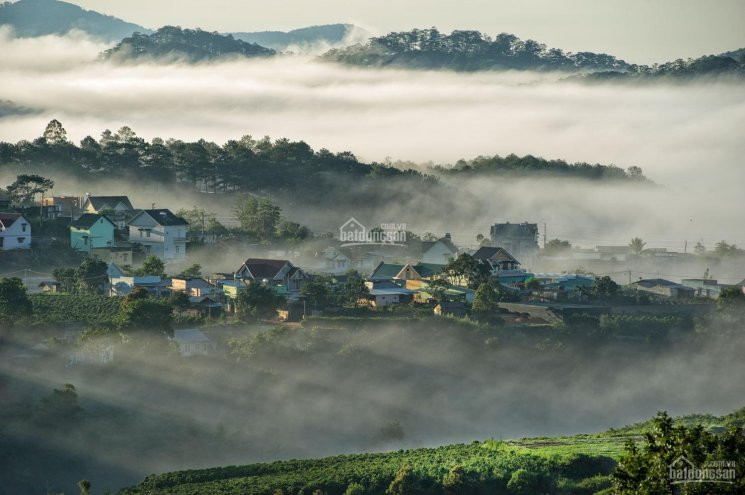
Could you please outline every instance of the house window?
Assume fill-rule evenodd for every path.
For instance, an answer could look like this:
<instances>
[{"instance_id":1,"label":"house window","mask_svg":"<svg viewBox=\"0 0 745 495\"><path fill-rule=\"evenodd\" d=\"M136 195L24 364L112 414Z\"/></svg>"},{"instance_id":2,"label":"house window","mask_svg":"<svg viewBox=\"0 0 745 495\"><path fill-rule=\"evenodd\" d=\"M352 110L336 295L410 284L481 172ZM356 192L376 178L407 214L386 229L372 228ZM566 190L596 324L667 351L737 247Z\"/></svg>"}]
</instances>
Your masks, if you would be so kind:
<instances>
[{"instance_id":1,"label":"house window","mask_svg":"<svg viewBox=\"0 0 745 495\"><path fill-rule=\"evenodd\" d=\"M26 223L22 223L21 225L22 229L22 232L26 232L27 225Z\"/></svg>"},{"instance_id":2,"label":"house window","mask_svg":"<svg viewBox=\"0 0 745 495\"><path fill-rule=\"evenodd\" d=\"M151 231L150 230L146 230L145 233L146 233L146 237L148 237L148 239L151 235Z\"/></svg>"},{"instance_id":3,"label":"house window","mask_svg":"<svg viewBox=\"0 0 745 495\"><path fill-rule=\"evenodd\" d=\"M180 252L180 248L179 246L175 246L175 252L178 254Z\"/></svg>"},{"instance_id":4,"label":"house window","mask_svg":"<svg viewBox=\"0 0 745 495\"><path fill-rule=\"evenodd\" d=\"M17 241L19 244L24 242L25 241L25 237L19 237L18 236Z\"/></svg>"},{"instance_id":5,"label":"house window","mask_svg":"<svg viewBox=\"0 0 745 495\"><path fill-rule=\"evenodd\" d=\"M1 249L4 245L4 237L0 237L0 247Z\"/></svg>"}]
</instances>

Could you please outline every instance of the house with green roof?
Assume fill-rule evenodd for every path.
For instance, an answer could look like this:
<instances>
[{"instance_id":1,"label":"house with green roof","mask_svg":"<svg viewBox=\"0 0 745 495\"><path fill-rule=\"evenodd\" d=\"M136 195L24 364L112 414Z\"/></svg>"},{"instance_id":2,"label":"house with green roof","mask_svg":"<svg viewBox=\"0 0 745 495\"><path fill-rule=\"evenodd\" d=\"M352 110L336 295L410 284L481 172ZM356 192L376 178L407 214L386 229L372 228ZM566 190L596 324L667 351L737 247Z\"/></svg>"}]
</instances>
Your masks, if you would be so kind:
<instances>
[{"instance_id":1,"label":"house with green roof","mask_svg":"<svg viewBox=\"0 0 745 495\"><path fill-rule=\"evenodd\" d=\"M112 248L115 244L114 233L117 227L106 215L85 213L72 222L70 228L70 244L73 249L90 255L93 249L104 248Z\"/></svg>"},{"instance_id":2,"label":"house with green roof","mask_svg":"<svg viewBox=\"0 0 745 495\"><path fill-rule=\"evenodd\" d=\"M440 275L446 265L428 263L406 264L395 264L380 262L367 279L371 281L377 281L397 279L400 280L425 280L434 278Z\"/></svg>"}]
</instances>

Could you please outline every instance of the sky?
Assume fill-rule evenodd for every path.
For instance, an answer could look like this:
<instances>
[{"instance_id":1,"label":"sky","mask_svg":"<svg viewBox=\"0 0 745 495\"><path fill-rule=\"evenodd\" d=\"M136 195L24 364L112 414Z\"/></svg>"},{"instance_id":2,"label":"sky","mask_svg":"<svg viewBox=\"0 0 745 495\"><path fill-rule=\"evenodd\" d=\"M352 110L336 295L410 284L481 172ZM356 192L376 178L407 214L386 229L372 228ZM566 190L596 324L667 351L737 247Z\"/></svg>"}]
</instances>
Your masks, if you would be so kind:
<instances>
[{"instance_id":1,"label":"sky","mask_svg":"<svg viewBox=\"0 0 745 495\"><path fill-rule=\"evenodd\" d=\"M152 28L168 24L222 31L286 30L311 25L349 21L376 33L435 26L444 31L455 29L475 29L494 35L503 32L510 32L522 38L532 38L551 46L570 51L592 51L610 53L634 63L652 63L722 52L745 47L745 0L718 0L711 2L691 0L379 0L286 0L269 2L253 0L127 0L74 0L75 4Z\"/></svg>"}]
</instances>

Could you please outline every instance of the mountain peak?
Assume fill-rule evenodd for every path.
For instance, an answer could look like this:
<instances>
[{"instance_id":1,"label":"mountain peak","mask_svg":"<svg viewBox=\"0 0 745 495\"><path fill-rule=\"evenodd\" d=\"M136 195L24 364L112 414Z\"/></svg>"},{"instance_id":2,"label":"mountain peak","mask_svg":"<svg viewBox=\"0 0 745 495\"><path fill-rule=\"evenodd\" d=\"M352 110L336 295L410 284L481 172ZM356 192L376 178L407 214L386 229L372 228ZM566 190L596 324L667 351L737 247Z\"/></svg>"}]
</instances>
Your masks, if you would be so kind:
<instances>
[{"instance_id":1,"label":"mountain peak","mask_svg":"<svg viewBox=\"0 0 745 495\"><path fill-rule=\"evenodd\" d=\"M93 11L86 10L72 3L56 0L18 0L17 2L0 4L0 25L6 25L11 27L16 35L22 37L29 37L49 35L64 35L73 30L80 30L92 37L107 41L115 41L139 31L148 33L151 31L136 24L127 22L120 19Z\"/></svg>"}]
</instances>

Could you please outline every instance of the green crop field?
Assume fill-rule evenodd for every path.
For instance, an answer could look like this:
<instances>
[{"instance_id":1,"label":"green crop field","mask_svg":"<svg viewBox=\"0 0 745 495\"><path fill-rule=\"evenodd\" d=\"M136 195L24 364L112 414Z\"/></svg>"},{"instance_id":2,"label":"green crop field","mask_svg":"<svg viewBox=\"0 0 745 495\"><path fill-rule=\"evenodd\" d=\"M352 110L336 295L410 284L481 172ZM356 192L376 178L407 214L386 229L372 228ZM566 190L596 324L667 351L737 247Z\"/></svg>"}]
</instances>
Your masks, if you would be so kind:
<instances>
[{"instance_id":1,"label":"green crop field","mask_svg":"<svg viewBox=\"0 0 745 495\"><path fill-rule=\"evenodd\" d=\"M361 484L366 494L383 494L398 472L408 465L417 487L416 494L443 494L443 481L454 468L460 467L471 484L471 493L522 494L526 493L589 494L604 492L610 485L608 476L623 453L626 442L643 443L643 434L652 427L649 421L602 433L559 437L528 438L504 441L491 439L480 442L381 453L345 455L318 459L281 461L248 465L184 471L149 476L138 485L122 491L120 495L195 495L199 494L232 495L315 494L342 495L351 483ZM726 416L695 415L677 418L676 423L687 425L699 424L712 431L724 426L745 424L745 408Z\"/></svg>"},{"instance_id":2,"label":"green crop field","mask_svg":"<svg viewBox=\"0 0 745 495\"><path fill-rule=\"evenodd\" d=\"M34 321L43 323L66 322L80 322L91 324L111 321L120 311L121 298L94 294L33 294L29 296L33 306Z\"/></svg>"}]
</instances>

